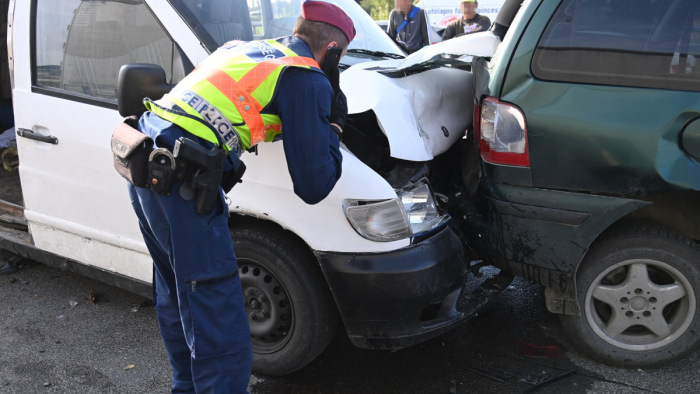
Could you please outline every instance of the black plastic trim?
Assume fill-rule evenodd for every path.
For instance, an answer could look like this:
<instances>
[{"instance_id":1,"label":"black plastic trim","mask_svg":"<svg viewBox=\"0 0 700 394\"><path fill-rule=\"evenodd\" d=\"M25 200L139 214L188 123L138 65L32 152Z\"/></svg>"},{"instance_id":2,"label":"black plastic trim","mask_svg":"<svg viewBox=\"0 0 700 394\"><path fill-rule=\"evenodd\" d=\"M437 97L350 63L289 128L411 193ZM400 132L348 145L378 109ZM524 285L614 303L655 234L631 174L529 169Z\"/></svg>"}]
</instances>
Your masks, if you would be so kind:
<instances>
[{"instance_id":1,"label":"black plastic trim","mask_svg":"<svg viewBox=\"0 0 700 394\"><path fill-rule=\"evenodd\" d=\"M358 347L381 349L397 349L427 340L444 332L465 318L464 314L457 312L456 307L465 282L468 266L461 240L449 226L433 236L419 243L391 252L356 254L351 253L315 252L342 317L351 342ZM434 309L435 314L426 313Z\"/></svg>"},{"instance_id":2,"label":"black plastic trim","mask_svg":"<svg viewBox=\"0 0 700 394\"><path fill-rule=\"evenodd\" d=\"M16 129L16 133L18 136L37 141L42 142L53 144L58 144L58 138L54 136L49 135L47 136L36 133L33 130L21 128Z\"/></svg>"}]
</instances>

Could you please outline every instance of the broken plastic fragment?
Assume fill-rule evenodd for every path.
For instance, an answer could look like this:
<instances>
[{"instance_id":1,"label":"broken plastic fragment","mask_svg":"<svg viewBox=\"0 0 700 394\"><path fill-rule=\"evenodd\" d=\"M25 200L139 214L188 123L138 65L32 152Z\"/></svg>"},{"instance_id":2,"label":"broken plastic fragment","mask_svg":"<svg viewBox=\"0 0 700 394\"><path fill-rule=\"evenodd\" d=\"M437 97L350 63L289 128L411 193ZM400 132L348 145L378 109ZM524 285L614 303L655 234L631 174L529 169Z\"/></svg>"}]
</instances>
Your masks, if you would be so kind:
<instances>
[{"instance_id":1,"label":"broken plastic fragment","mask_svg":"<svg viewBox=\"0 0 700 394\"><path fill-rule=\"evenodd\" d=\"M70 299L69 304L72 306L70 307L75 307L78 303L77 301L71 300Z\"/></svg>"},{"instance_id":2,"label":"broken plastic fragment","mask_svg":"<svg viewBox=\"0 0 700 394\"><path fill-rule=\"evenodd\" d=\"M126 366L122 369L127 370L129 370L134 368L136 366L132 364L131 364Z\"/></svg>"}]
</instances>

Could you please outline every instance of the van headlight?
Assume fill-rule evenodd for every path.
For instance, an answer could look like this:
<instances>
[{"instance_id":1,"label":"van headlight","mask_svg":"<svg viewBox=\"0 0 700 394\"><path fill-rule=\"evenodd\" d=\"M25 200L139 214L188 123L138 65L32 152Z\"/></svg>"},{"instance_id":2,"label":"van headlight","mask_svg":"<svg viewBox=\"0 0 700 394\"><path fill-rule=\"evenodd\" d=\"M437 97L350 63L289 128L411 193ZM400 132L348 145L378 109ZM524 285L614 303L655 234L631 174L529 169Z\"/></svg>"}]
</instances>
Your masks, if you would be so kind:
<instances>
[{"instance_id":1,"label":"van headlight","mask_svg":"<svg viewBox=\"0 0 700 394\"><path fill-rule=\"evenodd\" d=\"M347 219L356 231L364 238L375 241L388 242L403 239L429 231L441 225L448 220L448 216L444 214L439 210L427 180L423 179L404 188L396 190L397 198L380 201L354 200L344 199L344 209Z\"/></svg>"}]
</instances>

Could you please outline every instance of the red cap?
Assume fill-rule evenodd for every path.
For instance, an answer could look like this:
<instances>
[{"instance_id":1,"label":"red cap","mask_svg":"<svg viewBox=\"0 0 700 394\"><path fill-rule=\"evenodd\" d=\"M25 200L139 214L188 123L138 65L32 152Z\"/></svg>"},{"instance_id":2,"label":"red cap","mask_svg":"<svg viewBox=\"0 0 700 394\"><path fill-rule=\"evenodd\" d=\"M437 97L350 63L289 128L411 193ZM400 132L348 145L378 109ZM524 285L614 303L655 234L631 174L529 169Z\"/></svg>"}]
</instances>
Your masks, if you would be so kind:
<instances>
[{"instance_id":1,"label":"red cap","mask_svg":"<svg viewBox=\"0 0 700 394\"><path fill-rule=\"evenodd\" d=\"M307 0L302 5L302 12L301 14L305 19L315 21L327 23L340 29L347 37L349 43L354 38L356 33L353 22L347 14L339 7L321 0Z\"/></svg>"}]
</instances>

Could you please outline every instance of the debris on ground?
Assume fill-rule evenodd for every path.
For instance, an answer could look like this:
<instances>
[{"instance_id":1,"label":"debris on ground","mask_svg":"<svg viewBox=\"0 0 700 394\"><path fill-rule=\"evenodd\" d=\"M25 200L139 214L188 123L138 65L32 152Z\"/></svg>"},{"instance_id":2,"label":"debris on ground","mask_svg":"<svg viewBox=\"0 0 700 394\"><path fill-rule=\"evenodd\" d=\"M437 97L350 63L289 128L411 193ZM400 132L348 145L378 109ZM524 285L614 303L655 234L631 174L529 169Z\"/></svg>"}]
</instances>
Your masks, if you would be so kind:
<instances>
[{"instance_id":1,"label":"debris on ground","mask_svg":"<svg viewBox=\"0 0 700 394\"><path fill-rule=\"evenodd\" d=\"M0 266L0 275L5 275L17 272L17 271L30 265L31 261L24 258L20 256L12 254L5 259L5 264ZM0 264L2 264L2 260L0 260ZM4 252L8 254L10 252Z\"/></svg>"},{"instance_id":2,"label":"debris on ground","mask_svg":"<svg viewBox=\"0 0 700 394\"><path fill-rule=\"evenodd\" d=\"M479 375L489 378L498 382L505 382L509 380L515 380L532 385L523 393L531 393L539 390L559 383L577 374L577 370L573 369L565 372L553 374L545 370L538 372L518 370L499 369L495 368L498 374L491 371L468 366L461 366L466 370Z\"/></svg>"},{"instance_id":3,"label":"debris on ground","mask_svg":"<svg viewBox=\"0 0 700 394\"><path fill-rule=\"evenodd\" d=\"M506 379L483 370L471 367L465 366L462 367L465 369L471 372L491 379L500 382L504 382Z\"/></svg>"},{"instance_id":4,"label":"debris on ground","mask_svg":"<svg viewBox=\"0 0 700 394\"><path fill-rule=\"evenodd\" d=\"M564 354L561 350L559 346L554 345L550 345L540 346L529 343L522 342L520 343L521 349L521 355L526 357L541 358L563 358Z\"/></svg>"},{"instance_id":5,"label":"debris on ground","mask_svg":"<svg viewBox=\"0 0 700 394\"><path fill-rule=\"evenodd\" d=\"M549 378L542 381L525 391L524 393L531 393L543 388L549 387L569 378L577 374L577 370L573 369L558 375Z\"/></svg>"}]
</instances>

